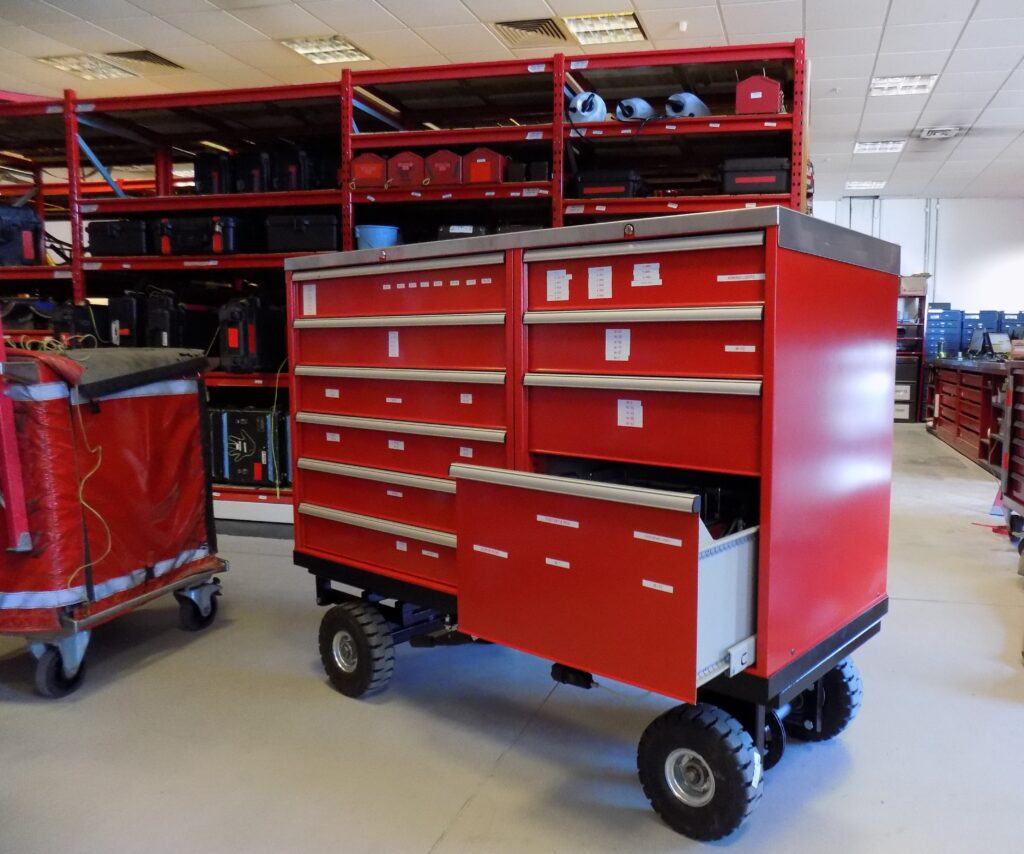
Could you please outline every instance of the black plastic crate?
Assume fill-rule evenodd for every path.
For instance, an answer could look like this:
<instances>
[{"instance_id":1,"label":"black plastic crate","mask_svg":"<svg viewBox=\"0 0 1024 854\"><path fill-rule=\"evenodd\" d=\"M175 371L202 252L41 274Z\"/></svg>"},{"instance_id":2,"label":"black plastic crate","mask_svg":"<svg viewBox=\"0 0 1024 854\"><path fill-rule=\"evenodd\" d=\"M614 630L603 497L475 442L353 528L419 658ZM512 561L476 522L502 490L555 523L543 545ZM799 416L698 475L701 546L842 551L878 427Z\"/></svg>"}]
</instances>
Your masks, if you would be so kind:
<instances>
[{"instance_id":1,"label":"black plastic crate","mask_svg":"<svg viewBox=\"0 0 1024 854\"><path fill-rule=\"evenodd\" d=\"M108 309L111 344L115 346L146 346L146 308L148 300L146 294L136 291L126 291L126 293L109 298Z\"/></svg>"},{"instance_id":2,"label":"black plastic crate","mask_svg":"<svg viewBox=\"0 0 1024 854\"><path fill-rule=\"evenodd\" d=\"M0 206L0 266L10 266L33 265L44 263L43 242L43 229L42 224L34 208L26 207Z\"/></svg>"},{"instance_id":3,"label":"black plastic crate","mask_svg":"<svg viewBox=\"0 0 1024 854\"><path fill-rule=\"evenodd\" d=\"M229 154L218 152L203 152L196 155L194 166L194 174L195 190L197 194L203 195L231 193L235 191L233 161Z\"/></svg>"},{"instance_id":4,"label":"black plastic crate","mask_svg":"<svg viewBox=\"0 0 1024 854\"><path fill-rule=\"evenodd\" d=\"M237 154L233 166L233 178L235 193L260 193L269 191L271 187L271 157L267 151L259 149L244 149Z\"/></svg>"},{"instance_id":5,"label":"black plastic crate","mask_svg":"<svg viewBox=\"0 0 1024 854\"><path fill-rule=\"evenodd\" d=\"M790 158L770 158L736 158L724 161L721 168L722 176L722 191L727 194L770 194L788 192L790 182Z\"/></svg>"},{"instance_id":6,"label":"black plastic crate","mask_svg":"<svg viewBox=\"0 0 1024 854\"><path fill-rule=\"evenodd\" d=\"M178 217L161 219L156 225L159 241L159 255L194 255L227 254L243 251L245 242L242 238L242 225L238 217L230 216L200 216L196 217Z\"/></svg>"},{"instance_id":7,"label":"black plastic crate","mask_svg":"<svg viewBox=\"0 0 1024 854\"><path fill-rule=\"evenodd\" d=\"M577 198L613 198L646 196L649 192L646 183L638 171L634 170L588 170L577 173L573 178L573 195Z\"/></svg>"},{"instance_id":8,"label":"black plastic crate","mask_svg":"<svg viewBox=\"0 0 1024 854\"><path fill-rule=\"evenodd\" d=\"M88 248L91 255L98 256L135 256L153 254L154 244L151 225L146 220L134 219L124 219L109 221L90 221L86 226L89 243Z\"/></svg>"},{"instance_id":9,"label":"black plastic crate","mask_svg":"<svg viewBox=\"0 0 1024 854\"><path fill-rule=\"evenodd\" d=\"M258 297L246 297L231 300L219 309L219 339L220 369L229 372L277 372L283 368L285 357L285 313L282 307L268 306Z\"/></svg>"}]
</instances>

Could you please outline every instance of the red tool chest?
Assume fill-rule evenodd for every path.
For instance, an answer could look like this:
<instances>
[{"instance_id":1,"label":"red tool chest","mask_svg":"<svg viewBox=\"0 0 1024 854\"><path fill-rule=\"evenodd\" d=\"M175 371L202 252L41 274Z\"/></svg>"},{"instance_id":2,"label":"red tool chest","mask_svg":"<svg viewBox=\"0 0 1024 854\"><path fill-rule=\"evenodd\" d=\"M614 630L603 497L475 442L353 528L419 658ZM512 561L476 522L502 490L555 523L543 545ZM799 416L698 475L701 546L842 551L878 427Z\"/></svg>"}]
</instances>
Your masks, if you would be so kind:
<instances>
[{"instance_id":1,"label":"red tool chest","mask_svg":"<svg viewBox=\"0 0 1024 854\"><path fill-rule=\"evenodd\" d=\"M351 165L351 189L382 188L386 185L388 174L386 158L373 153L365 153L352 158Z\"/></svg>"},{"instance_id":2,"label":"red tool chest","mask_svg":"<svg viewBox=\"0 0 1024 854\"><path fill-rule=\"evenodd\" d=\"M426 176L431 184L462 184L462 156L447 150L441 150L428 155L425 159L425 166Z\"/></svg>"},{"instance_id":3,"label":"red tool chest","mask_svg":"<svg viewBox=\"0 0 1024 854\"><path fill-rule=\"evenodd\" d=\"M556 680L587 686L595 673L732 715L751 734L750 762L777 762L783 730L833 736L811 712L826 684L831 704L855 683L845 656L876 632L885 612L892 390L895 357L890 309L897 287L898 247L782 209L762 208L461 239L288 261L296 500L296 561L316 575L319 602L336 603L321 627L321 654L333 684L353 697L384 684L369 679L354 685L332 651L348 613L387 619L395 643L422 635L440 643L458 630L550 659ZM394 607L354 601L334 585L343 583L398 602ZM641 742L640 776L669 774L665 755L653 762ZM828 322L836 290L851 295L842 323Z\"/></svg>"},{"instance_id":4,"label":"red tool chest","mask_svg":"<svg viewBox=\"0 0 1024 854\"><path fill-rule=\"evenodd\" d=\"M484 148L477 148L465 155L462 160L462 179L464 183L496 183L504 181L507 157L493 150Z\"/></svg>"},{"instance_id":5,"label":"red tool chest","mask_svg":"<svg viewBox=\"0 0 1024 854\"><path fill-rule=\"evenodd\" d=\"M736 114L784 113L784 95L781 83L764 75L755 75L738 82L736 89Z\"/></svg>"},{"instance_id":6,"label":"red tool chest","mask_svg":"<svg viewBox=\"0 0 1024 854\"><path fill-rule=\"evenodd\" d=\"M421 155L407 151L402 151L389 158L387 162L387 186L392 187L398 187L421 186L424 182L426 177L424 159Z\"/></svg>"}]
</instances>

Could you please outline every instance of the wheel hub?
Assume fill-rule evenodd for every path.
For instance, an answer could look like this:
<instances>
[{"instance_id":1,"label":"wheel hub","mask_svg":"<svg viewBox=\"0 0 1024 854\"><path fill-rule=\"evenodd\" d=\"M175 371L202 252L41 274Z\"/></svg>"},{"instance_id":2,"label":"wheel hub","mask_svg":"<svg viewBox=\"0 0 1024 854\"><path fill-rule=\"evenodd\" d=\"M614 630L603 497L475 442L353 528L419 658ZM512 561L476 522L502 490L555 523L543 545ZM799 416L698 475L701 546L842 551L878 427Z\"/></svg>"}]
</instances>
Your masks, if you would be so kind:
<instances>
[{"instance_id":1,"label":"wheel hub","mask_svg":"<svg viewBox=\"0 0 1024 854\"><path fill-rule=\"evenodd\" d=\"M348 674L355 672L358 664L358 651L353 637L348 631L340 630L334 636L332 642L332 651L335 662L342 671Z\"/></svg>"},{"instance_id":2,"label":"wheel hub","mask_svg":"<svg viewBox=\"0 0 1024 854\"><path fill-rule=\"evenodd\" d=\"M678 748L668 755L665 762L665 774L668 787L675 797L690 807L704 807L713 799L715 792L715 778L706 761L698 753L686 748Z\"/></svg>"}]
</instances>

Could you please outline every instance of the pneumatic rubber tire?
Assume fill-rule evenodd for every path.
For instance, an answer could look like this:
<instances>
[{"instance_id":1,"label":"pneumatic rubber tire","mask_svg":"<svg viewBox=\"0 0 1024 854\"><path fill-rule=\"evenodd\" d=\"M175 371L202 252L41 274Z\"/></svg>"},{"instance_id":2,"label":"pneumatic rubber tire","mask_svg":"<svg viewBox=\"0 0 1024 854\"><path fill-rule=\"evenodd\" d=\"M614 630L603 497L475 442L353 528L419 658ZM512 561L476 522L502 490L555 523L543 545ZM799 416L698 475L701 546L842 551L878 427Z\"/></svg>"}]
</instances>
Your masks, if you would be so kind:
<instances>
[{"instance_id":1,"label":"pneumatic rubber tire","mask_svg":"<svg viewBox=\"0 0 1024 854\"><path fill-rule=\"evenodd\" d=\"M820 732L814 728L814 715L815 693L813 689L804 692L792 701L790 713L785 720L787 732L794 739L812 742L826 741L837 736L846 729L856 716L861 706L863 693L861 678L857 669L851 660L845 659L822 677L824 696L822 711L822 726Z\"/></svg>"},{"instance_id":2,"label":"pneumatic rubber tire","mask_svg":"<svg viewBox=\"0 0 1024 854\"><path fill-rule=\"evenodd\" d=\"M319 628L319 649L322 663L332 685L342 694L355 698L381 691L388 685L394 673L394 644L388 624L378 609L364 602L353 601L334 606L325 613Z\"/></svg>"}]
</instances>

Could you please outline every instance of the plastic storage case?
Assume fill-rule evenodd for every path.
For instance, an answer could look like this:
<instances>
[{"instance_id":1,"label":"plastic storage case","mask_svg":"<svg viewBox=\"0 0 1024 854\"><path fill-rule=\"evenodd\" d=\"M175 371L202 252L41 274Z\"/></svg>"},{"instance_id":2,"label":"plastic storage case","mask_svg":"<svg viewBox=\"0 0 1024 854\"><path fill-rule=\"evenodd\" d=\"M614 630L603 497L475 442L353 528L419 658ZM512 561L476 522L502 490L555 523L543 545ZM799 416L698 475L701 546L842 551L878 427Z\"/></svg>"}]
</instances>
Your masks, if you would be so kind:
<instances>
[{"instance_id":1,"label":"plastic storage case","mask_svg":"<svg viewBox=\"0 0 1024 854\"><path fill-rule=\"evenodd\" d=\"M240 227L238 217L200 216L198 217L177 217L160 219L156 225L161 255L194 255L227 254L240 251L239 244Z\"/></svg>"},{"instance_id":2,"label":"plastic storage case","mask_svg":"<svg viewBox=\"0 0 1024 854\"><path fill-rule=\"evenodd\" d=\"M43 229L42 224L34 208L26 207L0 206L0 266L13 266L38 264L43 262Z\"/></svg>"},{"instance_id":3,"label":"plastic storage case","mask_svg":"<svg viewBox=\"0 0 1024 854\"><path fill-rule=\"evenodd\" d=\"M256 193L267 192L271 186L271 160L270 155L267 151L254 149L241 151L236 156L234 166L234 182L235 192L242 193Z\"/></svg>"},{"instance_id":4,"label":"plastic storage case","mask_svg":"<svg viewBox=\"0 0 1024 854\"><path fill-rule=\"evenodd\" d=\"M86 228L89 243L88 248L93 256L134 256L152 254L154 245L150 225L146 220L92 221L87 223Z\"/></svg>"},{"instance_id":5,"label":"plastic storage case","mask_svg":"<svg viewBox=\"0 0 1024 854\"><path fill-rule=\"evenodd\" d=\"M337 216L333 214L279 214L266 217L266 247L268 252L295 252L337 250L339 230Z\"/></svg>"},{"instance_id":6,"label":"plastic storage case","mask_svg":"<svg viewBox=\"0 0 1024 854\"><path fill-rule=\"evenodd\" d=\"M221 194L232 193L235 189L233 177L233 158L226 153L214 152L200 152L195 159L194 170L195 192L200 195Z\"/></svg>"},{"instance_id":7,"label":"plastic storage case","mask_svg":"<svg viewBox=\"0 0 1024 854\"><path fill-rule=\"evenodd\" d=\"M790 159L782 157L770 157L768 158L735 158L724 161L722 165L722 191L727 194L759 194L788 192L790 176Z\"/></svg>"},{"instance_id":8,"label":"plastic storage case","mask_svg":"<svg viewBox=\"0 0 1024 854\"><path fill-rule=\"evenodd\" d=\"M645 196L648 191L646 184L639 172L635 170L588 170L576 174L573 179L573 193L578 198L598 197L603 198L613 198Z\"/></svg>"}]
</instances>

